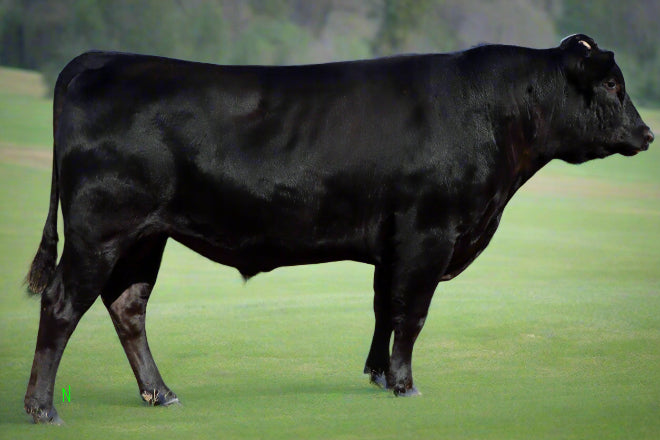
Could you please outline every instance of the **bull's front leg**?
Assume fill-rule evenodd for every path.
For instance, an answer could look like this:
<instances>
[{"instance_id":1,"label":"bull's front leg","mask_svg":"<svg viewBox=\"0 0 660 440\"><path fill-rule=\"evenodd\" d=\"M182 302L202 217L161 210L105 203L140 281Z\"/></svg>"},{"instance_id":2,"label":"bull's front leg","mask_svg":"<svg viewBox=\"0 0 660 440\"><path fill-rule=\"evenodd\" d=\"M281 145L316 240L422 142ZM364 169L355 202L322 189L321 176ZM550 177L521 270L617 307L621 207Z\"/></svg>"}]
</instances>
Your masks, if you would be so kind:
<instances>
[{"instance_id":1,"label":"bull's front leg","mask_svg":"<svg viewBox=\"0 0 660 440\"><path fill-rule=\"evenodd\" d=\"M408 396L420 394L413 382L411 362L414 344L423 327L437 282L418 283L410 280L396 295L393 299L392 316L394 332L394 339L387 378L387 385L398 396Z\"/></svg>"},{"instance_id":2,"label":"bull's front leg","mask_svg":"<svg viewBox=\"0 0 660 440\"><path fill-rule=\"evenodd\" d=\"M412 396L420 394L414 385L411 366L413 349L416 340L424 325L432 297L442 274L447 267L451 254L451 247L435 247L431 248L420 246L407 252L403 251L395 261L399 262L393 267L391 285L391 320L394 338L386 380L388 389L392 389L397 396Z\"/></svg>"}]
</instances>

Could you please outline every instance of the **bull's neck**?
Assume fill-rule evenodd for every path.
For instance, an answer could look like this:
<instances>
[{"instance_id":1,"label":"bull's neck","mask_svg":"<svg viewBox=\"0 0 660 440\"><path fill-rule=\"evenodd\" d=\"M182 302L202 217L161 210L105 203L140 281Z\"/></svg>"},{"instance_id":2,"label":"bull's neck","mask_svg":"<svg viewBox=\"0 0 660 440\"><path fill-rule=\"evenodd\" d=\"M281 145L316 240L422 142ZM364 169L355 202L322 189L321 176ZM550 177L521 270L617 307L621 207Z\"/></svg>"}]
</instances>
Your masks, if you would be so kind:
<instances>
[{"instance_id":1,"label":"bull's neck","mask_svg":"<svg viewBox=\"0 0 660 440\"><path fill-rule=\"evenodd\" d=\"M488 118L492 125L491 129L499 154L506 159L505 169L511 183L510 197L523 184L552 159L552 115L556 112L557 100L557 91L552 90L549 84L559 85L551 64L553 58L545 56L538 59L531 59L523 71L518 73L518 80L505 83L493 82L494 88L491 92L494 98L489 108ZM510 69L518 69L520 65L520 58L511 63ZM500 77L510 77L514 75L503 75L499 72ZM533 51L535 55L541 51ZM506 60L502 61L506 68Z\"/></svg>"},{"instance_id":2,"label":"bull's neck","mask_svg":"<svg viewBox=\"0 0 660 440\"><path fill-rule=\"evenodd\" d=\"M500 129L500 134L496 136L496 141L499 152L506 160L504 169L510 180L510 197L514 194L522 185L551 160L545 153L547 139L544 135L538 133L538 127L539 121L530 120L525 117L506 122Z\"/></svg>"}]
</instances>

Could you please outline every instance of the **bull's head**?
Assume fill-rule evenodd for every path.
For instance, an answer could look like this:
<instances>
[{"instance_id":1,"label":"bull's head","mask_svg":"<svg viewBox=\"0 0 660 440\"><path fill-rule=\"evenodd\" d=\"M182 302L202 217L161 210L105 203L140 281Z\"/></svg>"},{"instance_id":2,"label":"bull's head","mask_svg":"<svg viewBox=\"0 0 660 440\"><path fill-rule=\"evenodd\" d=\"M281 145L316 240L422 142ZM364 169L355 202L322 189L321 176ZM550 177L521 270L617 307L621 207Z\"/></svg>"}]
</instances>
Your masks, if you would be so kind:
<instances>
[{"instance_id":1,"label":"bull's head","mask_svg":"<svg viewBox=\"0 0 660 440\"><path fill-rule=\"evenodd\" d=\"M566 79L560 114L556 115L561 135L556 156L561 159L570 163L579 163L592 159L605 157L616 153L631 156L647 149L654 139L652 131L642 120L626 91L625 82L621 71L615 61L613 52L601 50L593 39L583 34L577 34L565 38L557 49L561 60L561 67Z\"/></svg>"}]
</instances>

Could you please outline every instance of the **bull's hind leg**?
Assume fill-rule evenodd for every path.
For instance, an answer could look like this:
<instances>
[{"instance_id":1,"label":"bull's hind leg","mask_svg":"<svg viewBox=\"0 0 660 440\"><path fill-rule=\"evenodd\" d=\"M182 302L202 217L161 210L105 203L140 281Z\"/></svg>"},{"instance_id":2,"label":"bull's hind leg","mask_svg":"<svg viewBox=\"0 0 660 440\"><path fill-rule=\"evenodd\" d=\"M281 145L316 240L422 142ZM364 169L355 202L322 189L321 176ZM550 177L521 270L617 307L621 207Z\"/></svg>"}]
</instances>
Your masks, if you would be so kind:
<instances>
[{"instance_id":1,"label":"bull's hind leg","mask_svg":"<svg viewBox=\"0 0 660 440\"><path fill-rule=\"evenodd\" d=\"M59 264L49 285L42 295L39 328L33 364L24 403L26 412L32 416L35 423L62 423L53 404L54 385L57 371L65 346L81 318L98 296L102 284L109 274L111 263L86 250L83 246L75 246L71 241L67 241Z\"/></svg>"},{"instance_id":2,"label":"bull's hind leg","mask_svg":"<svg viewBox=\"0 0 660 440\"><path fill-rule=\"evenodd\" d=\"M383 388L387 388L386 374L389 370L390 360L390 343L393 330L391 315L391 271L389 266L380 265L375 268L373 288L374 286L374 301L375 327L371 345L364 369L364 374L369 374L371 382Z\"/></svg>"},{"instance_id":3,"label":"bull's hind leg","mask_svg":"<svg viewBox=\"0 0 660 440\"><path fill-rule=\"evenodd\" d=\"M148 345L145 327L146 306L157 276L167 238L163 236L140 241L120 258L102 294L102 299L110 315L137 381L142 399L150 405L168 405L178 402L178 398L164 383L153 358Z\"/></svg>"}]
</instances>

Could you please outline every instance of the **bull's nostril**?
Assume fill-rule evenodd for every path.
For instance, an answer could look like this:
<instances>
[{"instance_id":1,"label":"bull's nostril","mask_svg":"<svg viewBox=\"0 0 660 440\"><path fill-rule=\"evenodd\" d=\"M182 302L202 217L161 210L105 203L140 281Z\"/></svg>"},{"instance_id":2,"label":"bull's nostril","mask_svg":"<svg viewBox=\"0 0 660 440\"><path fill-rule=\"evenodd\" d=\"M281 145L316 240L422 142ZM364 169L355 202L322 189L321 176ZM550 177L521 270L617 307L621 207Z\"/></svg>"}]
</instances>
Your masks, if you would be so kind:
<instances>
[{"instance_id":1,"label":"bull's nostril","mask_svg":"<svg viewBox=\"0 0 660 440\"><path fill-rule=\"evenodd\" d=\"M649 144L653 142L654 140L654 135L653 133L649 128L646 132L644 137L645 139Z\"/></svg>"}]
</instances>

